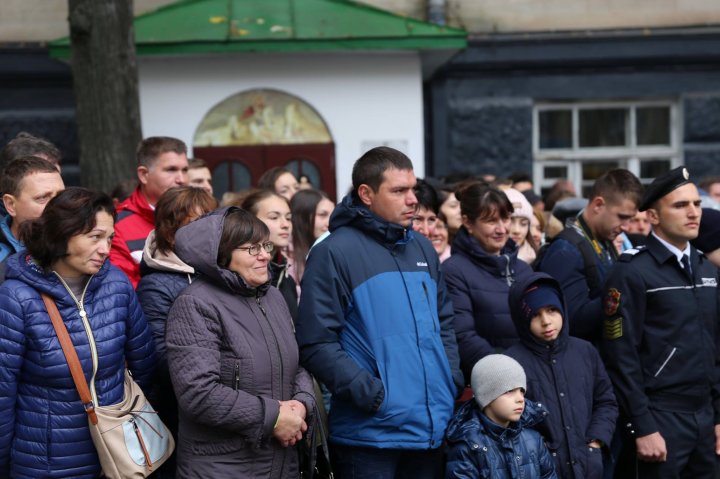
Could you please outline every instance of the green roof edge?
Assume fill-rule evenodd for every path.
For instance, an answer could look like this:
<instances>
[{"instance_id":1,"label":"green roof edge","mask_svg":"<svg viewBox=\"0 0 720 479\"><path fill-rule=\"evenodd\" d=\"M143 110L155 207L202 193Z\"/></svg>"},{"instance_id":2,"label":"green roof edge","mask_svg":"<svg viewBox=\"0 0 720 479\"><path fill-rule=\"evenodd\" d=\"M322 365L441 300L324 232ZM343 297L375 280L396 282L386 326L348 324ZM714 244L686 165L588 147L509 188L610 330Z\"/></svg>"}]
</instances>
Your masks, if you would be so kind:
<instances>
[{"instance_id":1,"label":"green roof edge","mask_svg":"<svg viewBox=\"0 0 720 479\"><path fill-rule=\"evenodd\" d=\"M434 27L443 31L436 34L424 34L401 37L352 38L352 37L320 39L265 39L261 40L237 39L218 41L180 41L171 43L163 42L154 42L136 43L137 55L169 55L246 52L294 52L360 50L402 50L425 49L461 49L467 47L467 32L461 29L433 24L400 15L372 6L363 4L350 0L324 0L329 3L344 4L357 9L365 10L424 27ZM48 42L50 57L58 59L70 58L71 48L69 36ZM167 10L181 8L186 5L196 3L204 0L181 0L135 16L135 20Z\"/></svg>"},{"instance_id":2,"label":"green roof edge","mask_svg":"<svg viewBox=\"0 0 720 479\"><path fill-rule=\"evenodd\" d=\"M199 42L146 45L137 47L137 55L172 55L252 52L281 53L333 51L372 50L411 50L434 49L461 49L467 47L467 42L462 39L431 39L413 38L411 39L390 39L334 40L333 42L312 40L261 41L238 43ZM61 59L70 57L70 46L51 46L49 51L52 58Z\"/></svg>"}]
</instances>

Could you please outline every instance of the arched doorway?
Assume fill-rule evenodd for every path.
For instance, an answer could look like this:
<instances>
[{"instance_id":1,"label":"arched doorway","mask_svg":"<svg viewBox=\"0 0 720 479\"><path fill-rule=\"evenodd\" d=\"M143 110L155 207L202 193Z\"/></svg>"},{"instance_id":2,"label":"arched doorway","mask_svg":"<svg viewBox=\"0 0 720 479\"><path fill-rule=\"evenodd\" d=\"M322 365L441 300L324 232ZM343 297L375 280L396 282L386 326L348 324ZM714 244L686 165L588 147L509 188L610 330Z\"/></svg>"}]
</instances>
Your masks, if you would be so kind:
<instances>
[{"instance_id":1,"label":"arched doorway","mask_svg":"<svg viewBox=\"0 0 720 479\"><path fill-rule=\"evenodd\" d=\"M315 109L300 98L282 91L269 89L257 89L239 93L229 97L214 106L205 116L196 130L193 144L194 156L205 160L213 174L213 186L216 194L221 195L227 191L239 191L256 185L258 179L269 167L284 166L297 175L307 175L314 187L323 190L334 200L336 194L335 179L334 144L327 125Z\"/></svg>"}]
</instances>

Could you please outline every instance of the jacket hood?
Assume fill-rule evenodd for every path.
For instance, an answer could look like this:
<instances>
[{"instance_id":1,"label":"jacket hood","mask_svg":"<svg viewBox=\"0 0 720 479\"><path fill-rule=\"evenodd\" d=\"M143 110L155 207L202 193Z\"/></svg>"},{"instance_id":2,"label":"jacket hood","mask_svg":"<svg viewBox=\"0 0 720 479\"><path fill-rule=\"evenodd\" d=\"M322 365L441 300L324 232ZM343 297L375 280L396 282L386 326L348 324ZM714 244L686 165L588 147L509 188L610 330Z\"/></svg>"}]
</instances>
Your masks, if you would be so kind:
<instances>
[{"instance_id":1,"label":"jacket hood","mask_svg":"<svg viewBox=\"0 0 720 479\"><path fill-rule=\"evenodd\" d=\"M360 203L353 192L344 197L342 201L334 210L331 216L329 226L329 231L332 232L337 229L344 226L350 226L362 231L388 247L405 244L414 238L414 233L411 227L404 227L398 224L388 222L375 214L366 207Z\"/></svg>"},{"instance_id":2,"label":"jacket hood","mask_svg":"<svg viewBox=\"0 0 720 479\"><path fill-rule=\"evenodd\" d=\"M504 434L518 435L522 429L534 427L544 421L547 414L546 409L540 404L525 398L525 408L518 423L512 423L506 428L494 423L482 413L474 398L472 398L461 406L455 414L448 425L447 436L449 440L455 441L459 441L468 436L473 430L478 431L482 431L487 434L498 437Z\"/></svg>"},{"instance_id":3,"label":"jacket hood","mask_svg":"<svg viewBox=\"0 0 720 479\"><path fill-rule=\"evenodd\" d=\"M470 235L466 228L463 225L458 231L452 245L452 254L462 254L466 256L475 264L489 271L491 271L501 276L510 276L514 275L515 265L517 261L518 249L513 240L509 238L499 255L492 255L486 252L477 240Z\"/></svg>"},{"instance_id":4,"label":"jacket hood","mask_svg":"<svg viewBox=\"0 0 720 479\"><path fill-rule=\"evenodd\" d=\"M25 248L23 243L16 238L12 233L11 228L11 223L13 218L8 213L0 222L0 230L7 241L14 249L15 253Z\"/></svg>"},{"instance_id":5,"label":"jacket hood","mask_svg":"<svg viewBox=\"0 0 720 479\"><path fill-rule=\"evenodd\" d=\"M180 273L195 274L195 269L185 263L172 251L165 253L158 250L155 243L155 229L149 235L146 241L142 258L144 265L152 269L162 271Z\"/></svg>"},{"instance_id":6,"label":"jacket hood","mask_svg":"<svg viewBox=\"0 0 720 479\"><path fill-rule=\"evenodd\" d=\"M225 218L229 212L239 209L235 207L224 207L216 210L205 215L182 227L177 231L175 239L175 253L181 261L193 268L197 272L202 274L206 279L215 284L245 296L253 296L265 294L270 284L270 280L257 288L247 285L240 275L233 271L219 266L217 262L220 240L223 230Z\"/></svg>"},{"instance_id":7,"label":"jacket hood","mask_svg":"<svg viewBox=\"0 0 720 479\"><path fill-rule=\"evenodd\" d=\"M521 342L532 351L537 354L546 354L550 352L558 351L566 345L569 335L569 327L566 301L559 283L552 277L546 273L534 272L524 279L512 285L509 291L508 300L512 319ZM563 323L562 328L558 337L555 341L549 343L533 336L530 330L530 324L524 317L522 313L523 304L522 297L524 292L529 288L536 284L544 284L553 287L558 293L558 295L562 302L563 309L562 313L563 319Z\"/></svg>"}]
</instances>

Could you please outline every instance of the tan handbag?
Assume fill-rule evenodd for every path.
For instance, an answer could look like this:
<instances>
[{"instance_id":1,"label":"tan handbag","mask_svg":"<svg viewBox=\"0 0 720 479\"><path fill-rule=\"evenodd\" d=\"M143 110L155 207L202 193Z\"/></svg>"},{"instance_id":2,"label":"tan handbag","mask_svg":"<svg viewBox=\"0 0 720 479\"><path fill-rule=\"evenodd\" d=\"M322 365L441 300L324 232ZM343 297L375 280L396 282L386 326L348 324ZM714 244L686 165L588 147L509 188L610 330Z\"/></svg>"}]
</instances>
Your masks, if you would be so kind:
<instances>
[{"instance_id":1,"label":"tan handbag","mask_svg":"<svg viewBox=\"0 0 720 479\"><path fill-rule=\"evenodd\" d=\"M77 354L54 300L44 293L42 297L61 345L74 382L88 416L90 433L97 451L104 476L110 479L146 478L167 460L173 452L175 445L173 437L145 397L142 391L132 378L128 370L125 370L124 397L120 403L108 406L98 406L93 403L89 388Z\"/></svg>"}]
</instances>

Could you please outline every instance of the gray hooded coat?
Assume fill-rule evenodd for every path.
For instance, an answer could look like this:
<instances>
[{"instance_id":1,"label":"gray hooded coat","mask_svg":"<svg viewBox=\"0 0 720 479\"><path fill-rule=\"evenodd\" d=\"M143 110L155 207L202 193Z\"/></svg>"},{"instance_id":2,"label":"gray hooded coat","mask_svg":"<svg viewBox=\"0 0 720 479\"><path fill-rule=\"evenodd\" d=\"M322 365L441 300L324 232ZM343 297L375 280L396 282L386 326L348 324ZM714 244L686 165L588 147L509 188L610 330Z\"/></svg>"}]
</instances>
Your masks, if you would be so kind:
<instances>
[{"instance_id":1,"label":"gray hooded coat","mask_svg":"<svg viewBox=\"0 0 720 479\"><path fill-rule=\"evenodd\" d=\"M281 294L267 283L256 288L249 287L238 274L217 265L218 249L225 217L229 209L224 207L181 228L176 235L176 252L179 258L202 275L180 294L169 313L166 336L167 354L171 378L180 409L177 478L285 478L298 477L298 456L295 447L284 448L272 437L273 428L279 413L279 400L297 399L305 405L309 415L314 406L313 385L310 375L298 365L298 349L289 312Z\"/></svg>"}]
</instances>

